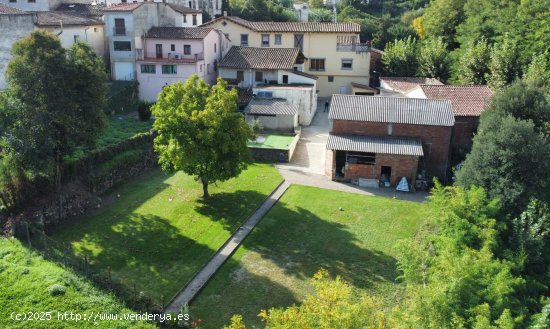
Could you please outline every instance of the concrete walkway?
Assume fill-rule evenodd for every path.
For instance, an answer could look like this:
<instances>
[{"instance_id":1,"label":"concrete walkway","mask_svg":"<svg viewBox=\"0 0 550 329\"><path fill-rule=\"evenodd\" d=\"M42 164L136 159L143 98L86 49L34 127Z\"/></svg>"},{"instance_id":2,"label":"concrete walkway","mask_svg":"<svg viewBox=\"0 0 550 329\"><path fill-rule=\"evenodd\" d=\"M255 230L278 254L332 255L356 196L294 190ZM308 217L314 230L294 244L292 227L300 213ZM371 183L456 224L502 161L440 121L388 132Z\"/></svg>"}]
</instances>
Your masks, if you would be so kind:
<instances>
[{"instance_id":1,"label":"concrete walkway","mask_svg":"<svg viewBox=\"0 0 550 329\"><path fill-rule=\"evenodd\" d=\"M178 313L185 304L190 302L208 281L232 254L238 247L246 237L271 208L279 199L289 187L289 183L284 180L244 223L220 248L209 261L191 280L169 304L164 311L168 313L173 312Z\"/></svg>"}]
</instances>

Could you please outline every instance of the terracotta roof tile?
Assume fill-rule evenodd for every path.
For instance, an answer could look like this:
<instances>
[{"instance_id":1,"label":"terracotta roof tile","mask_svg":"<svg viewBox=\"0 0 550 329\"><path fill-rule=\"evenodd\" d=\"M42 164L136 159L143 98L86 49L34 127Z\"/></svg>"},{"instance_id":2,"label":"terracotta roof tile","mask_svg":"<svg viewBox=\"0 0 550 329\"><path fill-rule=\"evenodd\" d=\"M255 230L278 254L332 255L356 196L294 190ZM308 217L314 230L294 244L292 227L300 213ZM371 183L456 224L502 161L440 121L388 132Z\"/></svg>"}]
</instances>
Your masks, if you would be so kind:
<instances>
[{"instance_id":1,"label":"terracotta roof tile","mask_svg":"<svg viewBox=\"0 0 550 329\"><path fill-rule=\"evenodd\" d=\"M172 4L168 4L169 8L170 7L177 12L184 14L197 14L202 13L202 11L187 7L180 5Z\"/></svg>"},{"instance_id":2,"label":"terracotta roof tile","mask_svg":"<svg viewBox=\"0 0 550 329\"><path fill-rule=\"evenodd\" d=\"M214 29L205 27L152 27L147 34L147 38L172 39L203 39Z\"/></svg>"},{"instance_id":3,"label":"terracotta roof tile","mask_svg":"<svg viewBox=\"0 0 550 329\"><path fill-rule=\"evenodd\" d=\"M66 12L48 11L41 12L36 12L37 18L36 26L60 26L60 21L65 26L75 26L82 25L80 26L101 25L105 24L101 21L96 19L80 16L64 13Z\"/></svg>"},{"instance_id":4,"label":"terracotta roof tile","mask_svg":"<svg viewBox=\"0 0 550 329\"><path fill-rule=\"evenodd\" d=\"M244 47L233 46L220 62L219 67L243 69L268 69L273 70L278 69L289 70L293 69L294 65L301 54L301 51L297 48L266 48Z\"/></svg>"},{"instance_id":5,"label":"terracotta roof tile","mask_svg":"<svg viewBox=\"0 0 550 329\"><path fill-rule=\"evenodd\" d=\"M140 2L142 3L122 3L105 8L104 11L108 12L127 11L132 11L138 8L144 4L144 2Z\"/></svg>"},{"instance_id":6,"label":"terracotta roof tile","mask_svg":"<svg viewBox=\"0 0 550 329\"><path fill-rule=\"evenodd\" d=\"M99 3L94 5L90 4L74 3L64 3L59 6L55 11L60 11L75 15L93 18L99 18L103 16L103 11L107 8L105 4Z\"/></svg>"},{"instance_id":7,"label":"terracotta roof tile","mask_svg":"<svg viewBox=\"0 0 550 329\"><path fill-rule=\"evenodd\" d=\"M355 23L344 23L340 22L336 23L330 22L254 22L233 16L222 16L202 25L208 25L218 21L228 20L246 27L258 32L303 32L332 33L360 33L360 25Z\"/></svg>"},{"instance_id":8,"label":"terracotta roof tile","mask_svg":"<svg viewBox=\"0 0 550 329\"><path fill-rule=\"evenodd\" d=\"M20 10L13 7L8 6L1 4L0 5L0 15L14 15L31 14L26 12Z\"/></svg>"},{"instance_id":9,"label":"terracotta roof tile","mask_svg":"<svg viewBox=\"0 0 550 329\"><path fill-rule=\"evenodd\" d=\"M380 77L380 80L389 85L390 89L403 93L405 93L417 87L421 84L432 85L443 85L443 83L438 80L434 78L416 77Z\"/></svg>"},{"instance_id":10,"label":"terracotta roof tile","mask_svg":"<svg viewBox=\"0 0 550 329\"><path fill-rule=\"evenodd\" d=\"M432 85L420 85L420 87L428 99L445 99L450 101L455 116L479 116L484 109L488 106L493 93L487 85L465 85L461 86L447 85L440 86Z\"/></svg>"}]
</instances>

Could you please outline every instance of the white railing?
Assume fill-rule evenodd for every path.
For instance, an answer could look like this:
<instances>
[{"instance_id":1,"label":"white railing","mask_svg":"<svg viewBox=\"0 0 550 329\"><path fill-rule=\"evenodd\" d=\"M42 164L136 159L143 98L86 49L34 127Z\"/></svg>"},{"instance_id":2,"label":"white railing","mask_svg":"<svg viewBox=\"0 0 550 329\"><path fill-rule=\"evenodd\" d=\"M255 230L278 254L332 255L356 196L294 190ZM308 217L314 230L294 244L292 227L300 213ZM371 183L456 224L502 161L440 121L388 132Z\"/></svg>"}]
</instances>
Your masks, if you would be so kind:
<instances>
[{"instance_id":1,"label":"white railing","mask_svg":"<svg viewBox=\"0 0 550 329\"><path fill-rule=\"evenodd\" d=\"M370 46L367 44L337 44L335 49L339 52L366 52L370 51Z\"/></svg>"}]
</instances>

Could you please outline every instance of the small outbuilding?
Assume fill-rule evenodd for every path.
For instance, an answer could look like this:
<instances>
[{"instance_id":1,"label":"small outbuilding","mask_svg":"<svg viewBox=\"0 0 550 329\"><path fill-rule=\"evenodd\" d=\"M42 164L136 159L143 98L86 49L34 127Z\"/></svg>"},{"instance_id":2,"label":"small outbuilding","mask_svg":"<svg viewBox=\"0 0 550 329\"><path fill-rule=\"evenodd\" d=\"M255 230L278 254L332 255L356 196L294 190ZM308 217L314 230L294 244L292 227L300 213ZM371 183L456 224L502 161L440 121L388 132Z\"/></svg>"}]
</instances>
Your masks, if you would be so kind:
<instances>
[{"instance_id":1,"label":"small outbuilding","mask_svg":"<svg viewBox=\"0 0 550 329\"><path fill-rule=\"evenodd\" d=\"M289 132L293 133L295 128L298 127L298 107L289 103L283 99L278 99L274 98L270 99L255 98L250 101L244 112L245 117L248 122L255 119L259 120L264 129L273 131L284 132Z\"/></svg>"}]
</instances>

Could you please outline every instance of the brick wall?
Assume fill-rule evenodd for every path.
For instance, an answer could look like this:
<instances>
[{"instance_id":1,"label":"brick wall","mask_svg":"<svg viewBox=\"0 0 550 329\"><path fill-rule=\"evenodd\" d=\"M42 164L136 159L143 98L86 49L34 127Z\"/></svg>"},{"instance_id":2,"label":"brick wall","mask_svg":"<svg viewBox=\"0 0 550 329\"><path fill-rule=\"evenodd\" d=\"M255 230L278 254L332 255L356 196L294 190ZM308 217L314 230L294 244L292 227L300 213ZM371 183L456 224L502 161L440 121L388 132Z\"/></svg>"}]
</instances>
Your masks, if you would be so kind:
<instances>
[{"instance_id":1,"label":"brick wall","mask_svg":"<svg viewBox=\"0 0 550 329\"><path fill-rule=\"evenodd\" d=\"M361 178L380 179L382 166L386 166L391 167L391 173L390 182L392 186L396 186L399 181L400 177L406 177L410 184L414 186L415 182L418 164L418 158L413 156L388 155L386 154L376 154L375 165L349 164L346 171L345 178L351 180Z\"/></svg>"},{"instance_id":2,"label":"brick wall","mask_svg":"<svg viewBox=\"0 0 550 329\"><path fill-rule=\"evenodd\" d=\"M423 161L420 162L420 168L424 167L429 178L436 176L445 181L447 178L447 172L449 164L450 140L451 142L452 127L402 124L393 124L392 132L392 136L398 137L419 138L422 140L424 155ZM359 121L333 120L332 127L332 132L336 134L351 134L375 136L388 136L388 123L365 122Z\"/></svg>"},{"instance_id":3,"label":"brick wall","mask_svg":"<svg viewBox=\"0 0 550 329\"><path fill-rule=\"evenodd\" d=\"M470 149L474 132L476 132L479 124L479 116L459 116L455 118L455 124L453 128L452 135L452 146L464 149Z\"/></svg>"}]
</instances>

